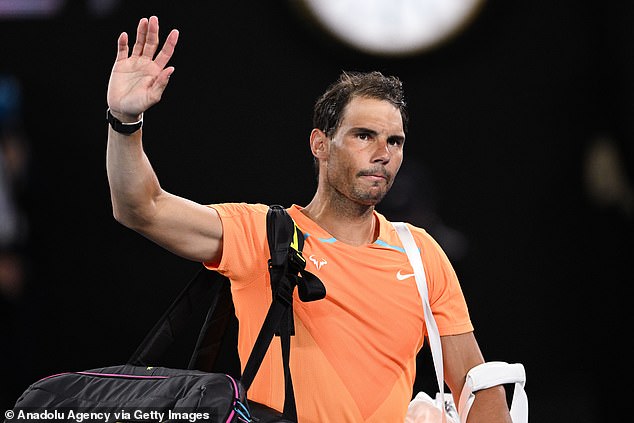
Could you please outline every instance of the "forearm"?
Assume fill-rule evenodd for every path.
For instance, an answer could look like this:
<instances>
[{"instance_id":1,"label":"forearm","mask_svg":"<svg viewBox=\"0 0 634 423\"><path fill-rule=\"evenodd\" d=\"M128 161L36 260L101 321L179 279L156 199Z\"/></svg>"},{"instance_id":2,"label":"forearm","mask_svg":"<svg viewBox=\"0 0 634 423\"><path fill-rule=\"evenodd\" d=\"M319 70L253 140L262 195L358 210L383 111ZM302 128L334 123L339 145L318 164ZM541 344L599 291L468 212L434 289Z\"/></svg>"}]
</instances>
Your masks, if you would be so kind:
<instances>
[{"instance_id":1,"label":"forearm","mask_svg":"<svg viewBox=\"0 0 634 423\"><path fill-rule=\"evenodd\" d=\"M162 191L155 173L143 149L142 142L142 129L130 135L119 134L109 127L106 160L106 165L114 216L116 220L129 227L136 228L142 225L152 217L156 201Z\"/></svg>"},{"instance_id":2,"label":"forearm","mask_svg":"<svg viewBox=\"0 0 634 423\"><path fill-rule=\"evenodd\" d=\"M465 334L441 337L444 363L445 379L454 396L454 400L458 405L461 392L465 383L467 373L477 365L484 363L484 359L472 331ZM503 385L494 387L477 391L474 402L469 412L467 422L472 423L511 423Z\"/></svg>"},{"instance_id":3,"label":"forearm","mask_svg":"<svg viewBox=\"0 0 634 423\"><path fill-rule=\"evenodd\" d=\"M491 388L486 389L476 392L474 401L468 415L467 423L512 423L508 409L506 400L505 391L503 386L496 386Z\"/></svg>"}]
</instances>

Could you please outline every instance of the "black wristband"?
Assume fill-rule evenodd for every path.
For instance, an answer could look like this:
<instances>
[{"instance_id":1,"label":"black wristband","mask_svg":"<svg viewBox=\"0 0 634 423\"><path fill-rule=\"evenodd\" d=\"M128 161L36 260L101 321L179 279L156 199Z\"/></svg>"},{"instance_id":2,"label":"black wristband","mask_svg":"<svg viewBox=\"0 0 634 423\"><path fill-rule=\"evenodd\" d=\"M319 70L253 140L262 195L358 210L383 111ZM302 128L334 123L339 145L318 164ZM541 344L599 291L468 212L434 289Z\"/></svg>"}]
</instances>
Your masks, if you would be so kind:
<instances>
[{"instance_id":1,"label":"black wristband","mask_svg":"<svg viewBox=\"0 0 634 423\"><path fill-rule=\"evenodd\" d=\"M131 123L126 123L122 122L112 115L110 109L108 108L106 113L107 121L110 125L114 131L124 134L128 135L133 133L137 131L142 127L143 123L143 117L141 114L141 118L139 121Z\"/></svg>"}]
</instances>

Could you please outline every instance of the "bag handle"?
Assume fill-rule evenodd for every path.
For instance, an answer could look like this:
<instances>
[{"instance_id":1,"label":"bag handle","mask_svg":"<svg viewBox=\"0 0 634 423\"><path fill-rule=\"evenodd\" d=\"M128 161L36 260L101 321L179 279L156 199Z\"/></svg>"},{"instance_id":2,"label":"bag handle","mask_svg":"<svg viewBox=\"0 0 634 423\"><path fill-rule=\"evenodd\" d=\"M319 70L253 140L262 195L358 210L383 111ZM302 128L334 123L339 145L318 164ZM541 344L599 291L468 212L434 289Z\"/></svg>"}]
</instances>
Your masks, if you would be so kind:
<instances>
[{"instance_id":1,"label":"bag handle","mask_svg":"<svg viewBox=\"0 0 634 423\"><path fill-rule=\"evenodd\" d=\"M471 369L467 374L465 384L461 393L458 408L461 422L466 423L467 416L475 398L474 392L484 389L503 384L514 384L514 390L510 412L511 418L514 423L528 423L528 401L526 393L524 389L526 378L525 370L522 364L518 363L511 364L504 362L495 361L481 364Z\"/></svg>"}]
</instances>

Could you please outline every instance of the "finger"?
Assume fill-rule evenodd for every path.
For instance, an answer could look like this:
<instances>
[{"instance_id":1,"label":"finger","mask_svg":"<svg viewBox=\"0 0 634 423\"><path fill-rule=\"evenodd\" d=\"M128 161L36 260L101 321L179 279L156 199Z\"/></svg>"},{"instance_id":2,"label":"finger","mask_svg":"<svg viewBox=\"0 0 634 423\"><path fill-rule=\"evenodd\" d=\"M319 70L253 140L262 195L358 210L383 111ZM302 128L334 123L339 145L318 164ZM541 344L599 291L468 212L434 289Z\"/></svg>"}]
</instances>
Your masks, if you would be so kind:
<instances>
[{"instance_id":1,"label":"finger","mask_svg":"<svg viewBox=\"0 0 634 423\"><path fill-rule=\"evenodd\" d=\"M155 59L155 63L161 68L165 67L172 56L176 45L178 40L179 34L178 30L175 29L170 32L162 48Z\"/></svg>"},{"instance_id":2,"label":"finger","mask_svg":"<svg viewBox=\"0 0 634 423\"><path fill-rule=\"evenodd\" d=\"M151 16L149 20L148 25L147 35L143 49L143 56L152 59L158 47L159 43L159 27L158 18L155 16Z\"/></svg>"},{"instance_id":3,"label":"finger","mask_svg":"<svg viewBox=\"0 0 634 423\"><path fill-rule=\"evenodd\" d=\"M128 56L128 36L126 32L122 32L124 33L121 33L118 39L118 48L117 52L116 61L122 60L127 58Z\"/></svg>"},{"instance_id":4,"label":"finger","mask_svg":"<svg viewBox=\"0 0 634 423\"><path fill-rule=\"evenodd\" d=\"M148 28L148 22L147 18L142 18L139 22L137 29L136 40L132 52L132 56L139 56L143 53L143 49L146 39L147 32Z\"/></svg>"}]
</instances>

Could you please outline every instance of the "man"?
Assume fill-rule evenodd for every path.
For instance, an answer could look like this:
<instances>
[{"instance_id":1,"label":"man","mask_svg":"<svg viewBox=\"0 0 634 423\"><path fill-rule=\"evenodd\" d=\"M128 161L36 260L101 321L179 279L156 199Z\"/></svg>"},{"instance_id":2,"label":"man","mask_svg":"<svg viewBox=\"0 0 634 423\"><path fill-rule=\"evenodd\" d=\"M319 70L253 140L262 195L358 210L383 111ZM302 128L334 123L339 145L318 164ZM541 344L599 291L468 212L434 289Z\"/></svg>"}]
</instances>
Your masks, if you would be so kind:
<instances>
[{"instance_id":1,"label":"man","mask_svg":"<svg viewBox=\"0 0 634 423\"><path fill-rule=\"evenodd\" d=\"M373 209L389 189L403 160L406 114L400 81L377 73L344 75L318 101L315 107L315 126L310 135L310 146L319 173L316 195L306 207L293 206L288 211L307 238L303 249L310 269L326 284L327 298L311 303L294 302L296 334L292 340L291 366L300 422L402 422L412 395L416 355L424 339L423 311L409 264L391 224ZM231 204L201 205L163 191L143 149L140 125L143 113L160 99L174 68L167 65L178 40L178 31L171 31L159 53L158 18L141 19L132 53L128 56L128 34L119 35L117 56L110 79L107 97L111 123L108 134L107 168L115 219L178 255L199 262L230 277L240 330L238 346L243 365L254 343L271 299L267 278L266 205ZM444 253L425 231L412 227L428 273L430 297L442 339L447 383L454 393L460 393L467 371L483 361L456 276ZM284 389L279 342L275 339L249 392L249 398L281 410ZM468 422L510 422L502 386L478 392Z\"/></svg>"}]
</instances>

